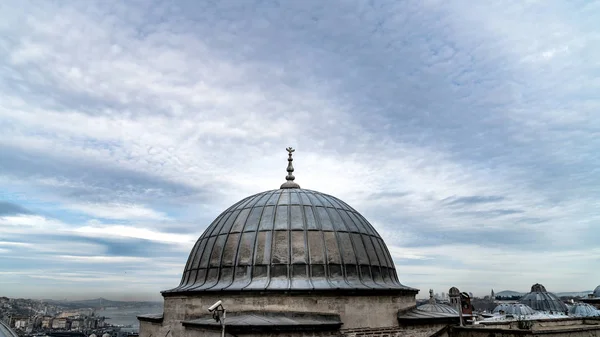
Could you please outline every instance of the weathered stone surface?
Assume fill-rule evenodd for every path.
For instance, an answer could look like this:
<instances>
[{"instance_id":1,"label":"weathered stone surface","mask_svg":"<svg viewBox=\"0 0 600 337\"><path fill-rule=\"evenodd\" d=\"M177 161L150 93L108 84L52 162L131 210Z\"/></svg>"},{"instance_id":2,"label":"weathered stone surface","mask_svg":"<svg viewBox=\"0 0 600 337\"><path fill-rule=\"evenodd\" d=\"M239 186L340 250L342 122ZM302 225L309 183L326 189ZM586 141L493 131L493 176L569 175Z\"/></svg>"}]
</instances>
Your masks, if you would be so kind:
<instances>
[{"instance_id":1,"label":"weathered stone surface","mask_svg":"<svg viewBox=\"0 0 600 337\"><path fill-rule=\"evenodd\" d=\"M371 327L369 328L388 327L393 325L398 326L396 315L399 310L415 306L415 295L391 296L378 295L374 296L352 296L264 294L245 294L229 295L225 298L213 295L166 297L164 303L164 318L162 323L140 322L140 337L163 337L170 331L172 337L188 336L186 330L180 323L185 320L196 319L207 314L207 308L218 300L222 300L225 308L230 312L253 311L285 312L289 311L319 313L328 313L339 314L344 328Z\"/></svg>"}]
</instances>

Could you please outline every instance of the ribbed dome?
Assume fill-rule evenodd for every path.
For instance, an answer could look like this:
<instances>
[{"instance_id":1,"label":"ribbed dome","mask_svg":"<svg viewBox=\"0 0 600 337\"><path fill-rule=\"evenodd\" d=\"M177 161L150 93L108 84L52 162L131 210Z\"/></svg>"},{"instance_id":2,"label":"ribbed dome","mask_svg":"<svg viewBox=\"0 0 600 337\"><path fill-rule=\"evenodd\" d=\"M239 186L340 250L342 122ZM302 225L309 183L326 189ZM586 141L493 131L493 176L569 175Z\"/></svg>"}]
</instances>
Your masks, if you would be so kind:
<instances>
[{"instance_id":1,"label":"ribbed dome","mask_svg":"<svg viewBox=\"0 0 600 337\"><path fill-rule=\"evenodd\" d=\"M582 317L587 317L600 316L600 311L595 308L594 306L584 303L574 303L569 309L569 315L573 316Z\"/></svg>"},{"instance_id":2,"label":"ribbed dome","mask_svg":"<svg viewBox=\"0 0 600 337\"><path fill-rule=\"evenodd\" d=\"M593 293L593 296L596 298L600 298L600 285L596 287Z\"/></svg>"},{"instance_id":3,"label":"ribbed dome","mask_svg":"<svg viewBox=\"0 0 600 337\"><path fill-rule=\"evenodd\" d=\"M345 289L350 290L371 289L392 290L417 292L418 290L404 286L399 282L392 258L383 240L365 218L341 200L329 195L296 187L288 188L263 192L246 198L230 207L215 219L198 240L191 252L179 286L162 293L257 290L276 290L280 291Z\"/></svg>"},{"instance_id":4,"label":"ribbed dome","mask_svg":"<svg viewBox=\"0 0 600 337\"><path fill-rule=\"evenodd\" d=\"M523 296L519 301L520 303L525 304L535 310L540 311L545 311L564 312L568 310L568 307L554 294L550 292L547 292L544 286L540 284L534 284L531 289L531 292Z\"/></svg>"},{"instance_id":5,"label":"ribbed dome","mask_svg":"<svg viewBox=\"0 0 600 337\"><path fill-rule=\"evenodd\" d=\"M519 315L530 315L534 313L534 310L530 307L526 305L522 304L509 304L503 303L494 308L493 313L500 313L500 311L502 311L506 314Z\"/></svg>"},{"instance_id":6,"label":"ribbed dome","mask_svg":"<svg viewBox=\"0 0 600 337\"><path fill-rule=\"evenodd\" d=\"M451 307L451 306L445 304L435 303L428 303L417 307L417 309L428 312L437 313L442 313L459 315L459 313L456 309Z\"/></svg>"}]
</instances>

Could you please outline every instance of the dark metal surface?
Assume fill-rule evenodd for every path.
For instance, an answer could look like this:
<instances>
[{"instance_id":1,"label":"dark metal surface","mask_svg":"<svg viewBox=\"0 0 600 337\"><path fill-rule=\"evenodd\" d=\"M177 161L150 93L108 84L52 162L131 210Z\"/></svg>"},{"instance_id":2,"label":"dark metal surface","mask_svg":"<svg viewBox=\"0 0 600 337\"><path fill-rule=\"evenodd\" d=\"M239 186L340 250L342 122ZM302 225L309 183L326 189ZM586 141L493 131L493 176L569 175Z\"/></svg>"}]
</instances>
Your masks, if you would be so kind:
<instances>
[{"instance_id":1,"label":"dark metal surface","mask_svg":"<svg viewBox=\"0 0 600 337\"><path fill-rule=\"evenodd\" d=\"M0 321L0 337L18 337L17 333L10 328L10 327L1 320Z\"/></svg>"},{"instance_id":2,"label":"dark metal surface","mask_svg":"<svg viewBox=\"0 0 600 337\"><path fill-rule=\"evenodd\" d=\"M284 313L270 312L233 312L227 314L226 323L226 330L230 332L244 332L242 333L273 331L326 331L337 330L341 327L342 323L339 315L335 314L305 313L288 312ZM193 320L183 321L182 325L186 327L195 327L213 329L220 329L222 326L211 317L206 316Z\"/></svg>"},{"instance_id":3,"label":"dark metal surface","mask_svg":"<svg viewBox=\"0 0 600 337\"><path fill-rule=\"evenodd\" d=\"M453 315L458 316L459 314L457 310L448 305L436 303L432 304L428 303L417 307L417 309L424 312L435 313L440 313Z\"/></svg>"},{"instance_id":4,"label":"dark metal surface","mask_svg":"<svg viewBox=\"0 0 600 337\"><path fill-rule=\"evenodd\" d=\"M519 315L529 315L534 314L534 310L530 307L526 305L522 304L510 304L504 303L499 305L494 308L493 313L497 314L501 311L503 311L505 315L506 314Z\"/></svg>"},{"instance_id":5,"label":"dark metal surface","mask_svg":"<svg viewBox=\"0 0 600 337\"><path fill-rule=\"evenodd\" d=\"M163 313L159 313L161 314L147 314L139 315L138 314L137 319L141 321L146 321L155 323L159 323L163 321L164 315L163 317Z\"/></svg>"},{"instance_id":6,"label":"dark metal surface","mask_svg":"<svg viewBox=\"0 0 600 337\"><path fill-rule=\"evenodd\" d=\"M519 301L521 303L527 305L533 309L533 310L540 311L566 312L568 309L565 303L564 303L554 294L546 291L546 289L543 285L539 284L534 284L531 289L531 292L523 296Z\"/></svg>"},{"instance_id":7,"label":"dark metal surface","mask_svg":"<svg viewBox=\"0 0 600 337\"><path fill-rule=\"evenodd\" d=\"M294 182L295 178L293 174L294 170L292 163L293 161L292 154L295 150L291 147L285 148L288 152L288 163L287 170L288 174L286 177L286 182L280 186L281 189L300 188L298 184Z\"/></svg>"},{"instance_id":8,"label":"dark metal surface","mask_svg":"<svg viewBox=\"0 0 600 337\"><path fill-rule=\"evenodd\" d=\"M435 312L422 310L419 308L417 308L398 316L399 319L419 319L442 318L458 318L459 316L458 311L454 310L454 313L442 312Z\"/></svg>"},{"instance_id":9,"label":"dark metal surface","mask_svg":"<svg viewBox=\"0 0 600 337\"><path fill-rule=\"evenodd\" d=\"M163 293L234 291L303 290L327 290L338 289L361 290L403 290L417 293L418 290L404 286L399 282L392 258L383 240L369 222L355 210L342 201L332 196L309 190L296 188L267 191L245 198L222 213L205 231L192 249L179 286Z\"/></svg>"}]
</instances>

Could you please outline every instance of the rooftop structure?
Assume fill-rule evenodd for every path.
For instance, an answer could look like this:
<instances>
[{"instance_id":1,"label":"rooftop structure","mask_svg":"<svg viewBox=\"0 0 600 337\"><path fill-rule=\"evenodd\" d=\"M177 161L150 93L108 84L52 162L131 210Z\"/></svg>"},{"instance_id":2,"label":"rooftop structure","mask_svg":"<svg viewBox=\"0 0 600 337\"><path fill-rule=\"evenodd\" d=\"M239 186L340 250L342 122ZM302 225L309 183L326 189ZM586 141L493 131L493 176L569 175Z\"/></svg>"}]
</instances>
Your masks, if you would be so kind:
<instances>
[{"instance_id":1,"label":"rooftop structure","mask_svg":"<svg viewBox=\"0 0 600 337\"><path fill-rule=\"evenodd\" d=\"M561 312L565 313L568 309L565 303L553 293L547 291L543 285L536 283L531 287L531 291L523 296L519 301L522 305L523 304L527 305L533 309L538 311L557 312Z\"/></svg>"},{"instance_id":2,"label":"rooftop structure","mask_svg":"<svg viewBox=\"0 0 600 337\"><path fill-rule=\"evenodd\" d=\"M584 303L574 303L569 309L569 315L571 316L582 317L593 317L600 316L600 311L595 308L594 306Z\"/></svg>"},{"instance_id":3,"label":"rooftop structure","mask_svg":"<svg viewBox=\"0 0 600 337\"><path fill-rule=\"evenodd\" d=\"M417 309L425 312L449 314L450 315L457 316L459 315L458 311L454 308L450 306L445 304L437 303L433 295L433 290L430 290L430 297L428 303L422 305L417 307Z\"/></svg>"},{"instance_id":4,"label":"rooftop structure","mask_svg":"<svg viewBox=\"0 0 600 337\"><path fill-rule=\"evenodd\" d=\"M600 285L595 288L595 289L592 294L589 294L589 298L586 298L580 300L583 302L594 306L598 309L600 309Z\"/></svg>"},{"instance_id":5,"label":"rooftop structure","mask_svg":"<svg viewBox=\"0 0 600 337\"><path fill-rule=\"evenodd\" d=\"M287 148L288 158L286 182L277 189L259 193L243 199L222 212L208 227L196 242L189 256L179 286L161 293L165 299L163 315L140 315L140 336L145 337L171 334L176 336L198 330L202 336L219 327L205 309L221 300L231 324L238 325L241 333L251 325L254 332L308 331L318 333L340 328L381 327L398 326L398 311L414 307L417 290L400 283L391 255L384 241L374 228L360 213L343 201L328 194L301 188L295 181L292 153L293 148Z\"/></svg>"}]
</instances>

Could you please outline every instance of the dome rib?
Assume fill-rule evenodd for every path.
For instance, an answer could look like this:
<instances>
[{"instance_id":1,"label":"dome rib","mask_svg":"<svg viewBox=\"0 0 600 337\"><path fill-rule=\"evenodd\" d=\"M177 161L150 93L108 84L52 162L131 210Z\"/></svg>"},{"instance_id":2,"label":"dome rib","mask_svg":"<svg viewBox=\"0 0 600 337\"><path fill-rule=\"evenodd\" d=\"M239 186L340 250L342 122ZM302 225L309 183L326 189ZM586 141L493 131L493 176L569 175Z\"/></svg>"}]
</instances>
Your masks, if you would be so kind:
<instances>
[{"instance_id":1,"label":"dome rib","mask_svg":"<svg viewBox=\"0 0 600 337\"><path fill-rule=\"evenodd\" d=\"M389 250L380 236L366 219L350 206L335 197L314 191L296 188L262 192L243 199L221 213L197 240L188 258L179 287L162 292L168 294L194 292L239 291L308 291L335 290L352 291L371 290L418 291L400 284Z\"/></svg>"}]
</instances>

